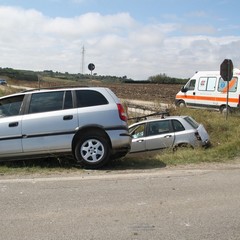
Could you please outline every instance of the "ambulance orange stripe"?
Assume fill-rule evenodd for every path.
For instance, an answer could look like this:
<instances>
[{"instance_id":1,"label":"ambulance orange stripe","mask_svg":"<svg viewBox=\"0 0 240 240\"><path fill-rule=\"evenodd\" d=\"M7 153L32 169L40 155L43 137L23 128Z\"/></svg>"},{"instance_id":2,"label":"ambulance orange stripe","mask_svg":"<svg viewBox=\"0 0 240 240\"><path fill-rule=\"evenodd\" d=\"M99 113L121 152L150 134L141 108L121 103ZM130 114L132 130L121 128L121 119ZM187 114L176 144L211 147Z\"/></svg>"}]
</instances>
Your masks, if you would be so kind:
<instances>
[{"instance_id":1,"label":"ambulance orange stripe","mask_svg":"<svg viewBox=\"0 0 240 240\"><path fill-rule=\"evenodd\" d=\"M203 96L195 96L179 95L175 98L178 99L183 99L200 100L205 101L222 102L226 102L226 97L219 97ZM239 99L237 98L229 98L228 101L232 103L238 103Z\"/></svg>"}]
</instances>

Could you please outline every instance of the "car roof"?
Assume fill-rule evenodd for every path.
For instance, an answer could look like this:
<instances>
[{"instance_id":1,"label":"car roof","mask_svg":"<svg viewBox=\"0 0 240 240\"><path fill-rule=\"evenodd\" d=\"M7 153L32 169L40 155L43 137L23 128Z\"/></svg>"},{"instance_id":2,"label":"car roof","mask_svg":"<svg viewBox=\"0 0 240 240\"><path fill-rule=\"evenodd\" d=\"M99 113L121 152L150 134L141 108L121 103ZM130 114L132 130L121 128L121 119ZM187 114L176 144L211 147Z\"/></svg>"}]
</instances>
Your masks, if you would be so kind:
<instances>
[{"instance_id":1,"label":"car roof","mask_svg":"<svg viewBox=\"0 0 240 240\"><path fill-rule=\"evenodd\" d=\"M151 122L160 121L168 119L182 119L186 117L189 117L187 116L167 116L163 118L161 117L148 119L141 121L139 121L130 125L129 127L131 127L142 123L146 123Z\"/></svg>"},{"instance_id":2,"label":"car roof","mask_svg":"<svg viewBox=\"0 0 240 240\"><path fill-rule=\"evenodd\" d=\"M83 87L59 87L49 88L33 89L26 90L19 92L13 94L7 95L0 97L0 99L8 97L10 97L22 95L36 93L43 92L47 92L62 91L60 90L65 91L75 90L84 89L94 90L107 89L103 87L89 87L85 86Z\"/></svg>"},{"instance_id":3,"label":"car roof","mask_svg":"<svg viewBox=\"0 0 240 240\"><path fill-rule=\"evenodd\" d=\"M95 90L100 89L106 89L103 87L96 87L80 86L66 86L62 87L42 88L38 89L40 88L25 90L21 92L25 93L42 92L47 92L58 91L65 90L63 91L71 90L88 89L92 89L90 90L97 89Z\"/></svg>"}]
</instances>

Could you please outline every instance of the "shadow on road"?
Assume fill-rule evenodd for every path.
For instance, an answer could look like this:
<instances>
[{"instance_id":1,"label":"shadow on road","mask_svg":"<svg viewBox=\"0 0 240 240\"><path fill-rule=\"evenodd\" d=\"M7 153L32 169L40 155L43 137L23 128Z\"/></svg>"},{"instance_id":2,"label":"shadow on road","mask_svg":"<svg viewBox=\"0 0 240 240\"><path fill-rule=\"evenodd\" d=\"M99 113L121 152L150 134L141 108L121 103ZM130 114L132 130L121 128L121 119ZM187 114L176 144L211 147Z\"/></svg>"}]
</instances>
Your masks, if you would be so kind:
<instances>
[{"instance_id":1,"label":"shadow on road","mask_svg":"<svg viewBox=\"0 0 240 240\"><path fill-rule=\"evenodd\" d=\"M109 164L104 167L103 170L130 170L145 169L162 168L166 167L166 164L163 162L159 160L158 160L152 156L144 157L137 157L133 156L135 157L126 157L121 159L113 160L115 161L110 161Z\"/></svg>"}]
</instances>

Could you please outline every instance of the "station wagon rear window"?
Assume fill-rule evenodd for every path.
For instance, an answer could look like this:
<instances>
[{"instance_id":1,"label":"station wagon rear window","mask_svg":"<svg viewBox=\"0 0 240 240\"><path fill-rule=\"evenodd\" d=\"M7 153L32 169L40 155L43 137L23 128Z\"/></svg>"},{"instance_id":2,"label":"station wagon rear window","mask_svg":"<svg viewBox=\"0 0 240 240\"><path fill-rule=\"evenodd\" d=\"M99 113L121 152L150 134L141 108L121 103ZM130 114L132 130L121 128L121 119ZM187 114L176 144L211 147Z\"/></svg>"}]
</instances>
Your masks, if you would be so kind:
<instances>
[{"instance_id":1,"label":"station wagon rear window","mask_svg":"<svg viewBox=\"0 0 240 240\"><path fill-rule=\"evenodd\" d=\"M193 128L197 129L199 125L193 118L189 117L188 117L183 118L187 121L185 122L188 122Z\"/></svg>"},{"instance_id":2,"label":"station wagon rear window","mask_svg":"<svg viewBox=\"0 0 240 240\"><path fill-rule=\"evenodd\" d=\"M86 107L102 105L108 104L108 102L106 98L100 93L96 91L92 90L78 90L77 92L76 90L77 102L77 107Z\"/></svg>"}]
</instances>

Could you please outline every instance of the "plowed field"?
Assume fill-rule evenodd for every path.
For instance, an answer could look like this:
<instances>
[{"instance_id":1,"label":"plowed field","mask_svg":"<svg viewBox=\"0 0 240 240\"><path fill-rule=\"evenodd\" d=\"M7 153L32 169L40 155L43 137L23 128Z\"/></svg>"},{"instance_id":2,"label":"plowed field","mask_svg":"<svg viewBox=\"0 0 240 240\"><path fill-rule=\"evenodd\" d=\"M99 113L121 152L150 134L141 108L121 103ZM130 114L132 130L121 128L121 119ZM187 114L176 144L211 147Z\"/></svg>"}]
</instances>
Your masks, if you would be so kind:
<instances>
[{"instance_id":1,"label":"plowed field","mask_svg":"<svg viewBox=\"0 0 240 240\"><path fill-rule=\"evenodd\" d=\"M113 90L112 91L116 93L116 94L119 98L128 99L132 99L148 101L157 101L167 103L173 103L175 98L176 93L180 90L181 86L182 85L174 84L122 84L109 84L108 87Z\"/></svg>"},{"instance_id":2,"label":"plowed field","mask_svg":"<svg viewBox=\"0 0 240 240\"><path fill-rule=\"evenodd\" d=\"M131 99L147 101L156 101L166 103L173 103L175 98L176 93L179 91L182 85L176 84L141 84L115 83L117 84L111 83L105 83L98 81L90 81L85 83L81 82L57 81L53 81L49 82L43 81L41 83L41 87L49 87L70 86L68 85L75 86L83 86L81 85L88 86L107 87L111 89L119 98L124 99ZM17 80L11 82L11 84L25 86L34 88L38 88L38 83L32 83L21 81L21 85Z\"/></svg>"}]
</instances>

